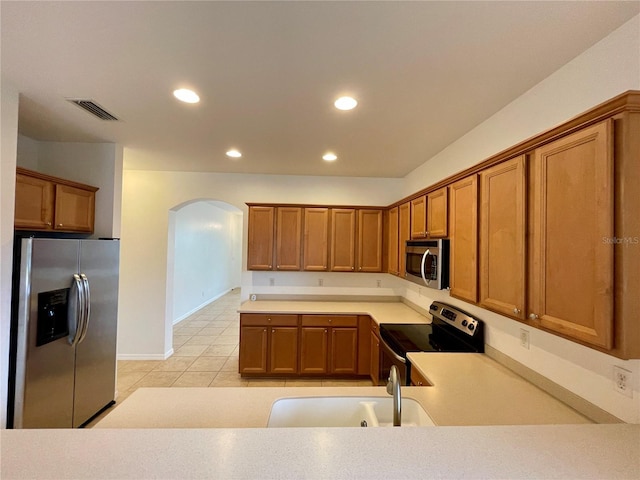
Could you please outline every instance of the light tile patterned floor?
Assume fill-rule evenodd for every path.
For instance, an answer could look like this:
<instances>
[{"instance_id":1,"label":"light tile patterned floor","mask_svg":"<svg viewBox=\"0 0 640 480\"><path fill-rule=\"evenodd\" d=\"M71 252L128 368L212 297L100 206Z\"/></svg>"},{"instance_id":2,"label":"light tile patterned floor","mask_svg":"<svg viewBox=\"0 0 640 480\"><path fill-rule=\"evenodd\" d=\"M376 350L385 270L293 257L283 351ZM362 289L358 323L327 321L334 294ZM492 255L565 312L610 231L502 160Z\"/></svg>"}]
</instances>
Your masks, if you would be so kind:
<instances>
[{"instance_id":1,"label":"light tile patterned floor","mask_svg":"<svg viewBox=\"0 0 640 480\"><path fill-rule=\"evenodd\" d=\"M235 289L174 326L173 349L174 355L165 361L118 361L118 401L122 401L139 387L185 387L290 386L372 386L369 380L274 379L244 379L238 374L239 316L237 312L240 304L240 289Z\"/></svg>"}]
</instances>

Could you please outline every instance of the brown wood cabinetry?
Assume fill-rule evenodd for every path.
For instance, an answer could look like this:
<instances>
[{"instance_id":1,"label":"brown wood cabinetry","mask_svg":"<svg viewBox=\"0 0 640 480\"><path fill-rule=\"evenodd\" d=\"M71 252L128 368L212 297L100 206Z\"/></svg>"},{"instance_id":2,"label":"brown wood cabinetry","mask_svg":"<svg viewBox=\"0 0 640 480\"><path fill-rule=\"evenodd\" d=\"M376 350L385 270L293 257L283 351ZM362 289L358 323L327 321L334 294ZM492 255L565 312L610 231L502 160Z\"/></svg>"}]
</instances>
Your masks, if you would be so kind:
<instances>
[{"instance_id":1,"label":"brown wood cabinetry","mask_svg":"<svg viewBox=\"0 0 640 480\"><path fill-rule=\"evenodd\" d=\"M414 386L431 386L434 385L425 378L415 367L411 371L411 385Z\"/></svg>"},{"instance_id":2,"label":"brown wood cabinetry","mask_svg":"<svg viewBox=\"0 0 640 480\"><path fill-rule=\"evenodd\" d=\"M298 315L241 314L240 323L240 339L239 370L240 374L294 374L298 372Z\"/></svg>"},{"instance_id":3,"label":"brown wood cabinetry","mask_svg":"<svg viewBox=\"0 0 640 480\"><path fill-rule=\"evenodd\" d=\"M399 205L399 276L404 278L406 267L406 241L411 239L410 214L410 201Z\"/></svg>"},{"instance_id":4,"label":"brown wood cabinetry","mask_svg":"<svg viewBox=\"0 0 640 480\"><path fill-rule=\"evenodd\" d=\"M320 340L321 329L322 335L326 335L326 340L321 341L326 345L326 349L323 353L318 346L308 348L302 347L301 365L306 365L311 369L320 367L321 358L325 360L325 372L335 375L354 375L358 373L358 317L354 315L301 315L301 331L307 331L309 342L313 338ZM305 358L305 353L310 353L310 359ZM314 373L310 370L305 373Z\"/></svg>"},{"instance_id":5,"label":"brown wood cabinetry","mask_svg":"<svg viewBox=\"0 0 640 480\"><path fill-rule=\"evenodd\" d=\"M355 327L331 327L330 348L330 373L338 375L356 375L358 368L358 358L357 354L358 344L358 329Z\"/></svg>"},{"instance_id":6,"label":"brown wood cabinetry","mask_svg":"<svg viewBox=\"0 0 640 480\"><path fill-rule=\"evenodd\" d=\"M331 271L351 272L355 270L355 258L356 233L355 229L356 223L356 209L331 209Z\"/></svg>"},{"instance_id":7,"label":"brown wood cabinetry","mask_svg":"<svg viewBox=\"0 0 640 480\"><path fill-rule=\"evenodd\" d=\"M328 268L328 248L329 226L329 208L317 207L319 208L304 208L304 230L303 253L303 269L309 271L326 271Z\"/></svg>"},{"instance_id":8,"label":"brown wood cabinetry","mask_svg":"<svg viewBox=\"0 0 640 480\"><path fill-rule=\"evenodd\" d=\"M426 194L415 199L411 200L411 239L420 239L426 237L426 203L427 201Z\"/></svg>"},{"instance_id":9,"label":"brown wood cabinetry","mask_svg":"<svg viewBox=\"0 0 640 480\"><path fill-rule=\"evenodd\" d=\"M382 272L382 250L383 214L382 210L374 209L358 209L358 236L357 255L358 271L363 272Z\"/></svg>"},{"instance_id":10,"label":"brown wood cabinetry","mask_svg":"<svg viewBox=\"0 0 640 480\"><path fill-rule=\"evenodd\" d=\"M387 244L388 272L393 275L399 275L399 255L400 251L399 246L399 207L394 207L388 211L388 220L387 225L388 229Z\"/></svg>"},{"instance_id":11,"label":"brown wood cabinetry","mask_svg":"<svg viewBox=\"0 0 640 480\"><path fill-rule=\"evenodd\" d=\"M250 270L271 270L273 267L273 258L275 215L275 208L270 206L249 206L248 233L248 245L247 268Z\"/></svg>"},{"instance_id":12,"label":"brown wood cabinetry","mask_svg":"<svg viewBox=\"0 0 640 480\"><path fill-rule=\"evenodd\" d=\"M450 295L472 302L477 302L477 282L478 218L478 199L477 176L473 175L452 184L449 188L449 195L450 219L449 223L450 233Z\"/></svg>"},{"instance_id":13,"label":"brown wood cabinetry","mask_svg":"<svg viewBox=\"0 0 640 480\"><path fill-rule=\"evenodd\" d=\"M606 240L614 238L614 174L613 151L613 120L607 120L545 145L535 150L531 164L530 200L531 264L529 290L529 318L539 323L542 327L603 348L611 348L613 340L614 294L614 243Z\"/></svg>"},{"instance_id":14,"label":"brown wood cabinetry","mask_svg":"<svg viewBox=\"0 0 640 480\"><path fill-rule=\"evenodd\" d=\"M426 219L427 223L426 234L427 238L439 238L446 237L448 232L448 202L447 187L443 187L427 195L427 214Z\"/></svg>"},{"instance_id":15,"label":"brown wood cabinetry","mask_svg":"<svg viewBox=\"0 0 640 480\"><path fill-rule=\"evenodd\" d=\"M18 168L16 175L16 189L14 226L18 230L35 230L92 233L94 229L95 203L95 193L98 188Z\"/></svg>"},{"instance_id":16,"label":"brown wood cabinetry","mask_svg":"<svg viewBox=\"0 0 640 480\"><path fill-rule=\"evenodd\" d=\"M370 378L374 385L378 385L380 374L380 347L379 328L377 323L371 318L370 325Z\"/></svg>"},{"instance_id":17,"label":"brown wood cabinetry","mask_svg":"<svg viewBox=\"0 0 640 480\"><path fill-rule=\"evenodd\" d=\"M480 212L480 305L494 311L521 319L525 317L525 285L526 271L525 243L526 213L525 156L523 155L480 172L481 207Z\"/></svg>"},{"instance_id":18,"label":"brown wood cabinetry","mask_svg":"<svg viewBox=\"0 0 640 480\"><path fill-rule=\"evenodd\" d=\"M324 327L303 326L300 330L300 338L301 342L300 355L300 374L307 375L327 374L328 370L329 336L329 329Z\"/></svg>"},{"instance_id":19,"label":"brown wood cabinetry","mask_svg":"<svg viewBox=\"0 0 640 480\"><path fill-rule=\"evenodd\" d=\"M301 266L301 256L302 208L298 207L277 207L276 234L276 269L282 271L291 271L300 270Z\"/></svg>"}]
</instances>

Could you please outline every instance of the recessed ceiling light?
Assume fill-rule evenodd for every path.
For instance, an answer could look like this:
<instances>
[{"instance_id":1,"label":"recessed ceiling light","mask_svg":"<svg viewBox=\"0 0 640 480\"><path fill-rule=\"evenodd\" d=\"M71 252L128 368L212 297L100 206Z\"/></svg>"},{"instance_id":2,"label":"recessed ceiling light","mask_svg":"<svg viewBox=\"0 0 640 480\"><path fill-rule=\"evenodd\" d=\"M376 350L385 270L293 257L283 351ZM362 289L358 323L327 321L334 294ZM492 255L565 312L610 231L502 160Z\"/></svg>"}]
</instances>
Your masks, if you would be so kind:
<instances>
[{"instance_id":1,"label":"recessed ceiling light","mask_svg":"<svg viewBox=\"0 0 640 480\"><path fill-rule=\"evenodd\" d=\"M233 149L226 152L226 155L233 158L239 158L243 155L238 151L239 150Z\"/></svg>"},{"instance_id":2,"label":"recessed ceiling light","mask_svg":"<svg viewBox=\"0 0 640 480\"><path fill-rule=\"evenodd\" d=\"M334 103L335 107L341 110L350 110L356 107L358 102L353 98L351 97L345 96L337 99Z\"/></svg>"},{"instance_id":3,"label":"recessed ceiling light","mask_svg":"<svg viewBox=\"0 0 640 480\"><path fill-rule=\"evenodd\" d=\"M326 153L323 157L322 156L323 160L331 162L337 160L337 156L335 154L331 153Z\"/></svg>"},{"instance_id":4,"label":"recessed ceiling light","mask_svg":"<svg viewBox=\"0 0 640 480\"><path fill-rule=\"evenodd\" d=\"M198 103L200 100L199 96L193 91L188 89L178 89L173 92L174 96L179 100L186 103Z\"/></svg>"}]
</instances>

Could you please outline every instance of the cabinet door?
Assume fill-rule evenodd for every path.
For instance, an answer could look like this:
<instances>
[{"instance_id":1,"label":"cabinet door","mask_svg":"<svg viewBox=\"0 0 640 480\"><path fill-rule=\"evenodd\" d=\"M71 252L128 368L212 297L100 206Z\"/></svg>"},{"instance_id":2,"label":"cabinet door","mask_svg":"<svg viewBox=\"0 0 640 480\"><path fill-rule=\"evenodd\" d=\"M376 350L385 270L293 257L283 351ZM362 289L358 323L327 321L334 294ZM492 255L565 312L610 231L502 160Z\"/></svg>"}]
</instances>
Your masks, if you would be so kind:
<instances>
[{"instance_id":1,"label":"cabinet door","mask_svg":"<svg viewBox=\"0 0 640 480\"><path fill-rule=\"evenodd\" d=\"M254 206L249 207L248 232L248 247L247 266L248 270L272 270L273 264L274 228L274 207Z\"/></svg>"},{"instance_id":2,"label":"cabinet door","mask_svg":"<svg viewBox=\"0 0 640 480\"><path fill-rule=\"evenodd\" d=\"M399 272L399 207L394 207L388 211L388 240L387 245L388 267L388 273L398 276Z\"/></svg>"},{"instance_id":3,"label":"cabinet door","mask_svg":"<svg viewBox=\"0 0 640 480\"><path fill-rule=\"evenodd\" d=\"M95 192L85 190L65 185L56 185L55 192L55 209L54 218L55 222L54 227L57 230L87 232L93 232L94 228L95 196Z\"/></svg>"},{"instance_id":4,"label":"cabinet door","mask_svg":"<svg viewBox=\"0 0 640 480\"><path fill-rule=\"evenodd\" d=\"M267 373L267 338L268 336L267 327L263 326L249 326L240 328L240 338L239 369L240 373Z\"/></svg>"},{"instance_id":5,"label":"cabinet door","mask_svg":"<svg viewBox=\"0 0 640 480\"><path fill-rule=\"evenodd\" d=\"M335 374L357 374L357 348L358 328L332 328L331 339L331 357L330 355L331 363L330 373Z\"/></svg>"},{"instance_id":6,"label":"cabinet door","mask_svg":"<svg viewBox=\"0 0 640 480\"><path fill-rule=\"evenodd\" d=\"M354 209L331 209L331 271L354 271L355 267L355 238L356 214Z\"/></svg>"},{"instance_id":7,"label":"cabinet door","mask_svg":"<svg viewBox=\"0 0 640 480\"><path fill-rule=\"evenodd\" d=\"M425 238L426 234L426 196L422 196L411 201L411 238L416 239Z\"/></svg>"},{"instance_id":8,"label":"cabinet door","mask_svg":"<svg viewBox=\"0 0 640 480\"><path fill-rule=\"evenodd\" d=\"M382 221L383 217L382 210L360 209L358 213L358 271L365 272L382 272L382 234L383 228Z\"/></svg>"},{"instance_id":9,"label":"cabinet door","mask_svg":"<svg viewBox=\"0 0 640 480\"><path fill-rule=\"evenodd\" d=\"M371 331L370 336L370 347L371 351L370 356L370 377L374 385L379 385L380 367L380 341L378 337L374 331Z\"/></svg>"},{"instance_id":10,"label":"cabinet door","mask_svg":"<svg viewBox=\"0 0 640 480\"><path fill-rule=\"evenodd\" d=\"M53 210L54 184L48 181L20 174L16 174L16 180L15 203L15 228L19 229L38 230L47 230L52 228L53 218Z\"/></svg>"},{"instance_id":11,"label":"cabinet door","mask_svg":"<svg viewBox=\"0 0 640 480\"><path fill-rule=\"evenodd\" d=\"M539 321L540 326L582 341L605 348L611 348L613 339L613 263L614 259L613 156L613 121L608 120L543 146L535 151L531 174L531 237L530 318Z\"/></svg>"},{"instance_id":12,"label":"cabinet door","mask_svg":"<svg viewBox=\"0 0 640 480\"><path fill-rule=\"evenodd\" d=\"M269 368L269 373L293 374L298 372L297 364L298 364L298 327L271 327L269 346L270 357Z\"/></svg>"},{"instance_id":13,"label":"cabinet door","mask_svg":"<svg viewBox=\"0 0 640 480\"><path fill-rule=\"evenodd\" d=\"M439 238L446 237L448 232L447 226L448 202L447 187L444 187L427 195L427 230L426 235L430 238Z\"/></svg>"},{"instance_id":14,"label":"cabinet door","mask_svg":"<svg viewBox=\"0 0 640 480\"><path fill-rule=\"evenodd\" d=\"M477 266L478 232L477 226L478 220L478 199L477 176L473 175L451 185L449 190L450 198L450 220L449 224L450 232L450 294L461 299L476 303L477 299Z\"/></svg>"},{"instance_id":15,"label":"cabinet door","mask_svg":"<svg viewBox=\"0 0 640 480\"><path fill-rule=\"evenodd\" d=\"M303 257L303 269L309 271L326 271L328 266L328 233L329 208L304 208L304 234Z\"/></svg>"},{"instance_id":16,"label":"cabinet door","mask_svg":"<svg viewBox=\"0 0 640 480\"><path fill-rule=\"evenodd\" d=\"M288 271L300 270L301 264L301 247L302 209L299 207L277 207L276 237L276 266L277 270Z\"/></svg>"},{"instance_id":17,"label":"cabinet door","mask_svg":"<svg viewBox=\"0 0 640 480\"><path fill-rule=\"evenodd\" d=\"M500 313L522 319L525 315L525 224L526 220L525 203L525 157L521 156L480 172L481 207L480 212L480 302L483 307Z\"/></svg>"},{"instance_id":18,"label":"cabinet door","mask_svg":"<svg viewBox=\"0 0 640 480\"><path fill-rule=\"evenodd\" d=\"M410 201L399 206L399 276L404 278L406 271L406 241L411 239L410 212Z\"/></svg>"},{"instance_id":19,"label":"cabinet door","mask_svg":"<svg viewBox=\"0 0 640 480\"><path fill-rule=\"evenodd\" d=\"M301 347L300 370L300 374L326 374L328 370L328 329L321 327L301 327Z\"/></svg>"}]
</instances>

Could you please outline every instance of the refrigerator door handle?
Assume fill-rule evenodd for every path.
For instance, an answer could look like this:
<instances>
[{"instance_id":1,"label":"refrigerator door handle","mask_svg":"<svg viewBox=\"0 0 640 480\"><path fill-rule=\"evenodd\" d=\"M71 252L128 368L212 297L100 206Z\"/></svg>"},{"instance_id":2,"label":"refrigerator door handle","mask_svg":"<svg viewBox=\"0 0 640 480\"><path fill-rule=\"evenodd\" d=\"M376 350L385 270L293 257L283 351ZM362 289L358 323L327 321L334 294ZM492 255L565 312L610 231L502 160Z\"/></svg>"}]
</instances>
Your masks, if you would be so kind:
<instances>
[{"instance_id":1,"label":"refrigerator door handle","mask_svg":"<svg viewBox=\"0 0 640 480\"><path fill-rule=\"evenodd\" d=\"M67 316L69 331L68 343L73 347L78 343L82 329L83 322L84 286L80 275L74 273L70 294L70 304Z\"/></svg>"},{"instance_id":2,"label":"refrigerator door handle","mask_svg":"<svg viewBox=\"0 0 640 480\"><path fill-rule=\"evenodd\" d=\"M80 277L82 281L84 293L84 303L82 311L83 311L84 317L82 331L78 343L81 343L85 338L88 330L90 317L90 306L91 302L89 281L87 277L84 273L80 273Z\"/></svg>"}]
</instances>

